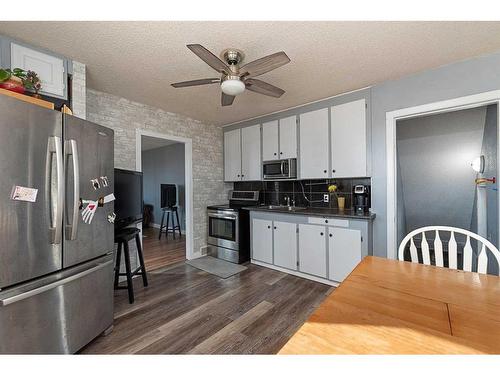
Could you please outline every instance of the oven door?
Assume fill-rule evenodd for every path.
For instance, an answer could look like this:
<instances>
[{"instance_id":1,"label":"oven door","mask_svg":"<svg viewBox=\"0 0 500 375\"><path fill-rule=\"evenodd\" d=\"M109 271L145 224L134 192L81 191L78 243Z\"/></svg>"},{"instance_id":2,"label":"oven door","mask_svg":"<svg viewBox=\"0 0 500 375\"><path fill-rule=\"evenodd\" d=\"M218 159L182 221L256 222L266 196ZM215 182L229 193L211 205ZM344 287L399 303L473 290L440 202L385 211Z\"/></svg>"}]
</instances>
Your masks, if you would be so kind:
<instances>
[{"instance_id":1,"label":"oven door","mask_svg":"<svg viewBox=\"0 0 500 375\"><path fill-rule=\"evenodd\" d=\"M218 210L208 210L208 244L223 247L234 250L239 250L239 245L238 214L232 211L231 212Z\"/></svg>"}]
</instances>

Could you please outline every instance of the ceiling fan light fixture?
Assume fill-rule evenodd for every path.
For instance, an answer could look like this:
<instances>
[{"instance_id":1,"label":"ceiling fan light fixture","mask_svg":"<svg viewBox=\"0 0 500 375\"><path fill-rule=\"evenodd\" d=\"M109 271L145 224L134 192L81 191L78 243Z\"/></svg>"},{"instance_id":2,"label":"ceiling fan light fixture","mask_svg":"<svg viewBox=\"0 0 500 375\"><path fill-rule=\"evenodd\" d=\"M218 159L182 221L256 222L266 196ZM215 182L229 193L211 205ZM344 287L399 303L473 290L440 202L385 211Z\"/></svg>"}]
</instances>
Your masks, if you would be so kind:
<instances>
[{"instance_id":1,"label":"ceiling fan light fixture","mask_svg":"<svg viewBox=\"0 0 500 375\"><path fill-rule=\"evenodd\" d=\"M221 88L225 95L235 96L238 95L244 92L245 90L245 84L238 78L236 79L230 79L224 80L221 84Z\"/></svg>"}]
</instances>

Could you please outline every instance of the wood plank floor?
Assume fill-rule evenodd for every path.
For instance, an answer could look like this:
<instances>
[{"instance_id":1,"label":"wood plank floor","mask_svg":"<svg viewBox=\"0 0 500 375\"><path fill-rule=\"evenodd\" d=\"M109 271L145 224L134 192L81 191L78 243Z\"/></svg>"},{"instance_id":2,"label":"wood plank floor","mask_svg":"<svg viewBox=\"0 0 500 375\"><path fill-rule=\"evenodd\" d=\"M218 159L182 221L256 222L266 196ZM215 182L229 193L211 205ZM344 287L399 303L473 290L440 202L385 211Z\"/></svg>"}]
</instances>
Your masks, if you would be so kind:
<instances>
[{"instance_id":1,"label":"wood plank floor","mask_svg":"<svg viewBox=\"0 0 500 375\"><path fill-rule=\"evenodd\" d=\"M143 233L143 250L145 266L147 271L151 271L185 260L186 243L184 234L180 237L176 234L175 240L170 232L168 239L164 233L159 241L158 239L159 229L153 228L144 228Z\"/></svg>"},{"instance_id":2,"label":"wood plank floor","mask_svg":"<svg viewBox=\"0 0 500 375\"><path fill-rule=\"evenodd\" d=\"M178 354L182 353L205 354L276 354L314 310L333 289L332 287L248 263L248 269L228 279L223 279L192 267L184 263L179 263L148 274L150 287L144 288L139 277L134 280L136 302L132 306L128 303L125 290L115 291L115 319L113 332L107 336L100 336L80 351L85 354Z\"/></svg>"}]
</instances>

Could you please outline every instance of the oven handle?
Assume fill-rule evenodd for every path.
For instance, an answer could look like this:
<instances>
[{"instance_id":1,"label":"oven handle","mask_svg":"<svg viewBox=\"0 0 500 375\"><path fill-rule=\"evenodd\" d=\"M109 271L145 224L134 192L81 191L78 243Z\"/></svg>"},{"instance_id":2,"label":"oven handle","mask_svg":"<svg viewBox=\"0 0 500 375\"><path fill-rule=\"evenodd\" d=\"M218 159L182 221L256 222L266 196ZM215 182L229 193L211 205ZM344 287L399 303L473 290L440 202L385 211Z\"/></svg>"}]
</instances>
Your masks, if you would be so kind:
<instances>
[{"instance_id":1,"label":"oven handle","mask_svg":"<svg viewBox=\"0 0 500 375\"><path fill-rule=\"evenodd\" d=\"M236 216L232 215L219 214L209 213L209 215L207 216L211 217L225 219L231 220L235 220L237 219Z\"/></svg>"},{"instance_id":2,"label":"oven handle","mask_svg":"<svg viewBox=\"0 0 500 375\"><path fill-rule=\"evenodd\" d=\"M284 165L285 161L281 161L280 165L281 169L281 176L284 176Z\"/></svg>"}]
</instances>

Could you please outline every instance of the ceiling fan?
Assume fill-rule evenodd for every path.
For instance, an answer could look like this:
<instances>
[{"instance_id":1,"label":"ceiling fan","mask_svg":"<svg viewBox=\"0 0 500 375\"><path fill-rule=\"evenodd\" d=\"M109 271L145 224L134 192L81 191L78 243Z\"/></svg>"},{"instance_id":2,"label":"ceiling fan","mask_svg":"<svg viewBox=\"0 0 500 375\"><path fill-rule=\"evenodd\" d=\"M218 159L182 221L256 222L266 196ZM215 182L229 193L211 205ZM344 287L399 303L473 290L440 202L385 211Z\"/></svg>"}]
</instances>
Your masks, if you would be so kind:
<instances>
[{"instance_id":1,"label":"ceiling fan","mask_svg":"<svg viewBox=\"0 0 500 375\"><path fill-rule=\"evenodd\" d=\"M172 86L178 88L218 83L220 84L222 92L221 102L222 106L228 106L232 104L236 95L243 93L246 89L261 94L278 98L282 96L285 91L277 87L263 81L254 78L286 64L290 62L289 57L282 51L261 58L240 66L244 58L243 52L232 48L224 50L221 54L221 59L216 56L200 44L190 44L186 46L200 58L215 70L221 74L221 78L212 78L202 79L173 83Z\"/></svg>"}]
</instances>

